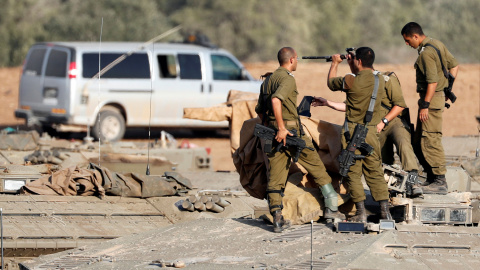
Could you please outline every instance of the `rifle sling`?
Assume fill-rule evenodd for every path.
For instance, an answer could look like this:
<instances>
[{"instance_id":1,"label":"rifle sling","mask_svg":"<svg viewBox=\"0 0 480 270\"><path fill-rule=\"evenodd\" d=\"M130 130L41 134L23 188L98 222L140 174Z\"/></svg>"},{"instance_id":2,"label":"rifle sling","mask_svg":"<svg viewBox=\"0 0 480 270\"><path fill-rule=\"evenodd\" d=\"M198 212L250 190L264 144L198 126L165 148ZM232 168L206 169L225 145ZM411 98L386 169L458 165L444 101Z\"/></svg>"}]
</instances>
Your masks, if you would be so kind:
<instances>
[{"instance_id":1,"label":"rifle sling","mask_svg":"<svg viewBox=\"0 0 480 270\"><path fill-rule=\"evenodd\" d=\"M442 68L445 78L447 78L448 81L448 73L444 65L442 58L441 53L436 47L431 44L426 44L425 47L427 46L431 47L435 49L439 57L439 58Z\"/></svg>"}]
</instances>

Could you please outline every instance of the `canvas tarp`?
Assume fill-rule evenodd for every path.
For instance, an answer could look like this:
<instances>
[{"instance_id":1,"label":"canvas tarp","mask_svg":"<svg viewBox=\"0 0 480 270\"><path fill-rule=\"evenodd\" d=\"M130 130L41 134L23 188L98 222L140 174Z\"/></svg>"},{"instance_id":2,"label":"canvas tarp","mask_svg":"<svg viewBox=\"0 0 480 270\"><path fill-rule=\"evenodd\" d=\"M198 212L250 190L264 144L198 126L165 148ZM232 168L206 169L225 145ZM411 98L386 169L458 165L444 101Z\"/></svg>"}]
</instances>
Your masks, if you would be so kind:
<instances>
[{"instance_id":1,"label":"canvas tarp","mask_svg":"<svg viewBox=\"0 0 480 270\"><path fill-rule=\"evenodd\" d=\"M229 120L231 130L231 146L233 161L240 176L240 183L251 196L261 199L266 198L268 167L268 160L263 151L263 141L253 135L254 125L260 121L255 112L258 95L231 90L227 102L214 107L206 108L190 108L184 109L184 118L189 118L207 121L218 121ZM302 224L323 215L323 199L320 191L309 177L305 169L300 164L293 164L290 169L289 175L283 199L283 214L295 224ZM345 184L339 185L339 164L336 157L341 153L341 126L315 119L301 116L301 121L307 135L311 137L318 153L326 168L333 179L332 183L339 194L339 204L342 204L342 211L347 212L353 211L351 204L345 204L349 199Z\"/></svg>"},{"instance_id":2,"label":"canvas tarp","mask_svg":"<svg viewBox=\"0 0 480 270\"><path fill-rule=\"evenodd\" d=\"M25 194L50 195L73 196L97 196L102 198L106 195L144 198L176 195L191 188L191 184L189 180L174 172L166 172L164 176L150 176L133 173L122 174L110 171L106 168L90 163L89 167L86 169L75 166L60 170L50 175L42 177L23 186L20 193Z\"/></svg>"},{"instance_id":3,"label":"canvas tarp","mask_svg":"<svg viewBox=\"0 0 480 270\"><path fill-rule=\"evenodd\" d=\"M184 118L194 119L208 121L229 121L229 123L231 134L231 151L233 154L239 146L240 142L240 130L244 121L256 117L255 107L257 103L258 94L254 93L239 91L235 90L231 90L227 98L227 102L212 107L202 108L184 108Z\"/></svg>"}]
</instances>

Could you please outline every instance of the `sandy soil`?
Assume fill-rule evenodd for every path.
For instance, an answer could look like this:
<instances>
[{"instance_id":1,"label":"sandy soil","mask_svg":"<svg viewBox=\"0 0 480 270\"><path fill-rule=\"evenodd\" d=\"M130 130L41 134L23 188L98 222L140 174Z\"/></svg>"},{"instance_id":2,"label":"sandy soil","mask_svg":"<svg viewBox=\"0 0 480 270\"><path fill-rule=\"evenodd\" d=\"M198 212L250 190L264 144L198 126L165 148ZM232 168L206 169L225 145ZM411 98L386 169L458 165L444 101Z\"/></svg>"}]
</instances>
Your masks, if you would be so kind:
<instances>
[{"instance_id":1,"label":"sandy soil","mask_svg":"<svg viewBox=\"0 0 480 270\"><path fill-rule=\"evenodd\" d=\"M479 131L475 116L480 114L480 64L462 64L454 86L454 91L457 96L457 101L444 114L444 136L477 135ZM297 81L297 85L301 96L306 95L322 96L335 101L343 101L345 97L343 93L330 91L325 84L330 64L303 60L305 61L299 63L297 71L294 73ZM0 126L14 126L23 124L23 121L14 118L14 111L18 105L18 92L21 68L0 68L0 96L3 106L0 106ZM214 170L223 170L230 171L235 170L230 156L229 139L225 137L205 138L197 138L193 136L187 136L190 142L202 147L210 147ZM418 96L415 91L415 71L412 64L405 65L377 65L376 69L384 71L394 71L400 79L407 105L411 107L412 121L416 118L418 108L416 104ZM345 114L326 108L312 108L312 117L338 124L342 124ZM245 63L247 69L256 79L262 74L269 71L274 71L278 65L275 61L264 63ZM346 63L340 66L338 73L342 75L348 72L348 67ZM183 138L178 138L180 143Z\"/></svg>"}]
</instances>

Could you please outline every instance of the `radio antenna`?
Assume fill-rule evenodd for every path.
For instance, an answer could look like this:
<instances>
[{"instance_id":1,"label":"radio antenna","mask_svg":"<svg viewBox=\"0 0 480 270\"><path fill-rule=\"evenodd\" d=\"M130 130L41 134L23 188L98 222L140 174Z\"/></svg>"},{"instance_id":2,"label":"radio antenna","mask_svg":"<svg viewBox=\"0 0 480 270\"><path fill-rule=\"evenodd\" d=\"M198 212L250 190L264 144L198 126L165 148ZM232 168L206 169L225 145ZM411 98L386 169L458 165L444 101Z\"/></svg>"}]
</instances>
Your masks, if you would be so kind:
<instances>
[{"instance_id":1,"label":"radio antenna","mask_svg":"<svg viewBox=\"0 0 480 270\"><path fill-rule=\"evenodd\" d=\"M100 105L100 101L101 85L100 81L102 73L101 72L101 48L103 29L103 18L102 16L101 23L100 35L99 44L99 48L98 69L99 70L98 77L98 82L97 103L97 107L101 106ZM101 154L101 135L100 137L101 131L102 130L98 129L98 149L99 153L98 158L98 166L100 166ZM100 128L101 111L99 110L97 119L97 123Z\"/></svg>"},{"instance_id":2,"label":"radio antenna","mask_svg":"<svg viewBox=\"0 0 480 270\"><path fill-rule=\"evenodd\" d=\"M150 65L150 80L151 84L149 108L149 115L148 136L147 157L147 162L146 175L150 175L150 162L149 157L150 159L150 152L149 154L150 149L151 133L151 121L152 105L153 85L153 63L155 60L155 50L154 41L152 44L152 49Z\"/></svg>"}]
</instances>

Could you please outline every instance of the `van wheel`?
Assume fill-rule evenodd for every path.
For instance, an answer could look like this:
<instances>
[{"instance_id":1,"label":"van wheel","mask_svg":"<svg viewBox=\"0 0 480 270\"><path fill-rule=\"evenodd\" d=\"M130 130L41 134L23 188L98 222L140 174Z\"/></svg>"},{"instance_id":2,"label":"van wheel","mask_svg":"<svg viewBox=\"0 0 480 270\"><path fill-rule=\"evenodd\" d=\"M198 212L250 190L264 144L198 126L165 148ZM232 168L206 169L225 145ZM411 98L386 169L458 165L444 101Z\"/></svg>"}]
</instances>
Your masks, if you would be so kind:
<instances>
[{"instance_id":1,"label":"van wheel","mask_svg":"<svg viewBox=\"0 0 480 270\"><path fill-rule=\"evenodd\" d=\"M118 110L115 110L114 108L105 109L100 111L99 115L92 129L92 134L95 139L103 141L108 141L113 142L118 141L122 139L125 133L125 120Z\"/></svg>"}]
</instances>

